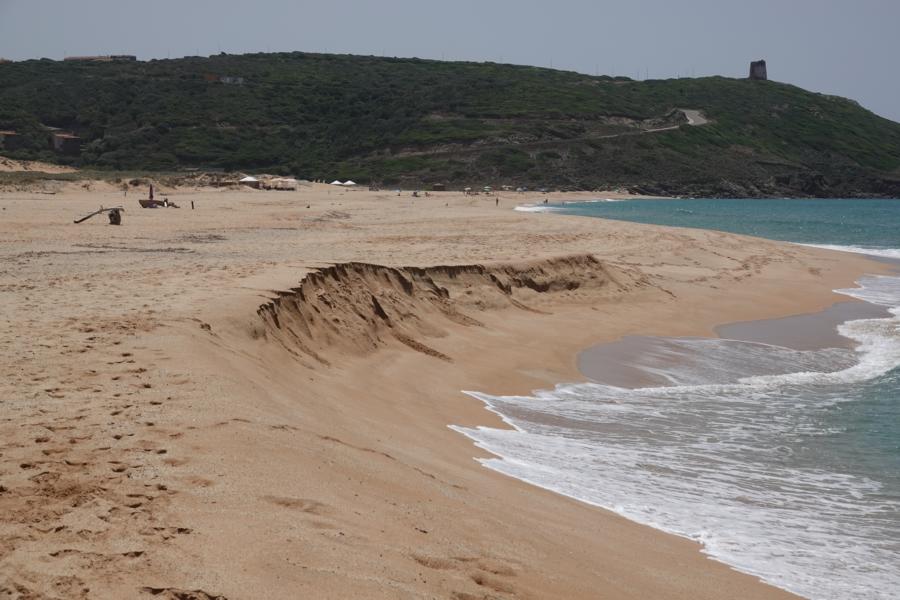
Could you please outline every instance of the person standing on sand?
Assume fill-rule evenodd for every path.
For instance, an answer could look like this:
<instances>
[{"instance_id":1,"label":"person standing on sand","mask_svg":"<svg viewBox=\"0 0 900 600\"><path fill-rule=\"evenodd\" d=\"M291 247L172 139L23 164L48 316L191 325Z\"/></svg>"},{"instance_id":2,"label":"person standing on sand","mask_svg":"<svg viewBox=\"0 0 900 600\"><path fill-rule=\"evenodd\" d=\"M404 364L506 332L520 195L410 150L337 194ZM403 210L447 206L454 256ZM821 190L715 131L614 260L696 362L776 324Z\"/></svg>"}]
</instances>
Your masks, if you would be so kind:
<instances>
[{"instance_id":1,"label":"person standing on sand","mask_svg":"<svg viewBox=\"0 0 900 600\"><path fill-rule=\"evenodd\" d=\"M495 206L499 207L499 196L495 198Z\"/></svg>"}]
</instances>

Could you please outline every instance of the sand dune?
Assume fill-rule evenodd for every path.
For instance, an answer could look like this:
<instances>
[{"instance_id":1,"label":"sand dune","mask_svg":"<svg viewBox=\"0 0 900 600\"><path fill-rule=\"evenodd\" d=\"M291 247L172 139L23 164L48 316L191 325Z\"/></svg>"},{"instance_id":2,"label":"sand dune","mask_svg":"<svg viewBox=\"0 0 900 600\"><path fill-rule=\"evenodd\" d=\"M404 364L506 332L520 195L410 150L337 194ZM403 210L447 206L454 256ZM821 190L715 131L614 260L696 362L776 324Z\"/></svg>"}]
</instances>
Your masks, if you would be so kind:
<instances>
[{"instance_id":1,"label":"sand dune","mask_svg":"<svg viewBox=\"0 0 900 600\"><path fill-rule=\"evenodd\" d=\"M26 172L63 173L75 172L76 169L59 165L34 161L25 161L0 157L0 172Z\"/></svg>"},{"instance_id":2,"label":"sand dune","mask_svg":"<svg viewBox=\"0 0 900 600\"><path fill-rule=\"evenodd\" d=\"M0 567L0 597L23 598L481 598L778 598L790 596L704 558L696 545L486 470L472 459L484 454L447 425L503 425L461 389L513 394L576 379L575 354L592 343L628 334L707 335L719 323L800 313L825 307L861 273L881 268L860 257L712 232L680 230L508 210L523 197L467 197L449 192L422 199L317 186L295 193L177 191L171 196L183 209L140 210L134 200L98 186L94 192L70 190L55 196L0 192ZM97 219L73 226L72 216L123 202L127 205L121 228Z\"/></svg>"}]
</instances>

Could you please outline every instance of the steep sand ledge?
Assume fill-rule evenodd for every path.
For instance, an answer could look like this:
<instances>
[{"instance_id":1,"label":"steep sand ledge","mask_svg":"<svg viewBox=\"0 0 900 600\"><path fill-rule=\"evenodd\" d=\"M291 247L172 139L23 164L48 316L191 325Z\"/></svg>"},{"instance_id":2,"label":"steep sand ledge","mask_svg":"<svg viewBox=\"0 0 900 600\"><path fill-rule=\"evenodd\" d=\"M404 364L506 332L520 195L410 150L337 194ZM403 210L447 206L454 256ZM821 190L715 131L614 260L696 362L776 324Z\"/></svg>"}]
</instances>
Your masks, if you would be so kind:
<instances>
[{"instance_id":1,"label":"steep sand ledge","mask_svg":"<svg viewBox=\"0 0 900 600\"><path fill-rule=\"evenodd\" d=\"M325 356L330 349L361 356L385 345L387 338L392 338L419 352L448 361L452 358L428 346L424 339L447 336L447 324L483 327L476 314L486 311L512 308L541 314L540 306L548 303L598 301L622 295L650 285L647 278L632 269L628 271L611 267L590 255L576 255L521 263L398 268L364 263L343 263L309 273L298 287L280 293L278 297L260 307L258 313L265 322L265 336L280 343L298 357L309 357L322 364L330 364Z\"/></svg>"}]
</instances>

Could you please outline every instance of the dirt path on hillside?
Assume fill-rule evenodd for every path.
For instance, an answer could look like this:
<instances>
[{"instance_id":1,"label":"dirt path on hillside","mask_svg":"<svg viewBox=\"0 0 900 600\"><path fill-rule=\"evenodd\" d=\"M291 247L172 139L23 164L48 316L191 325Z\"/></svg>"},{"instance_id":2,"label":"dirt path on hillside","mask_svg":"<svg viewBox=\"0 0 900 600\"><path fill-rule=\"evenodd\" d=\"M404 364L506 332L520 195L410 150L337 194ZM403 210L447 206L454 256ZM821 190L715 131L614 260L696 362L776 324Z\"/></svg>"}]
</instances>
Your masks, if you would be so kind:
<instances>
[{"instance_id":1,"label":"dirt path on hillside","mask_svg":"<svg viewBox=\"0 0 900 600\"><path fill-rule=\"evenodd\" d=\"M667 132L677 130L684 126L704 126L711 122L700 110L692 109L678 109L685 117L688 122L662 127L642 129L613 134L584 136L565 139L544 140L514 144L487 144L449 150L427 151L414 151L398 152L395 156L434 156L466 154L513 146L518 149L525 150L534 150L544 147L553 147L563 143L586 142Z\"/></svg>"}]
</instances>

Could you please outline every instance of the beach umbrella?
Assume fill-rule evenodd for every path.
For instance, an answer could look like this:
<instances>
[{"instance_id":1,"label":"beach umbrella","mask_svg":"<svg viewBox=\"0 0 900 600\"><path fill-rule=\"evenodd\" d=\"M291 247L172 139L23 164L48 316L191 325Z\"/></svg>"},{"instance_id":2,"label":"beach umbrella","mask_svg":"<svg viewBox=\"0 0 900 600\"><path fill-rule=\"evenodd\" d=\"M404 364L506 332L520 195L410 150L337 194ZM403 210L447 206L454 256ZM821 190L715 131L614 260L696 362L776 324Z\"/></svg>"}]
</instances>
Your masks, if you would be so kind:
<instances>
[{"instance_id":1,"label":"beach umbrella","mask_svg":"<svg viewBox=\"0 0 900 600\"><path fill-rule=\"evenodd\" d=\"M350 180L348 180L344 183L342 184L345 186L353 186L357 185L354 181Z\"/></svg>"},{"instance_id":2,"label":"beach umbrella","mask_svg":"<svg viewBox=\"0 0 900 600\"><path fill-rule=\"evenodd\" d=\"M345 184L339 180L335 180L329 185L336 185L340 186Z\"/></svg>"}]
</instances>

